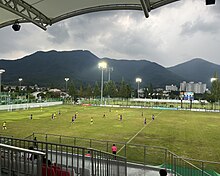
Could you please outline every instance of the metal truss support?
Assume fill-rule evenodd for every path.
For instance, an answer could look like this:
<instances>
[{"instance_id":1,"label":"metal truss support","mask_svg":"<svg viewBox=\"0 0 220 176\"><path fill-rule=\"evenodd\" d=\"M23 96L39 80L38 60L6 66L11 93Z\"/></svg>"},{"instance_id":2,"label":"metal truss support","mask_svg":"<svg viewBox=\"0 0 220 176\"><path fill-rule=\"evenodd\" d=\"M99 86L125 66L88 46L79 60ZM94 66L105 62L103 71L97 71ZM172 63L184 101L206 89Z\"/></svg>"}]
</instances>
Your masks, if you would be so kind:
<instances>
[{"instance_id":1,"label":"metal truss support","mask_svg":"<svg viewBox=\"0 0 220 176\"><path fill-rule=\"evenodd\" d=\"M181 1L179 0L161 0L157 2L152 4L151 7L151 9L155 9L168 4L171 3L178 1Z\"/></svg>"},{"instance_id":2,"label":"metal truss support","mask_svg":"<svg viewBox=\"0 0 220 176\"><path fill-rule=\"evenodd\" d=\"M23 18L23 20L28 20L26 21L31 22L44 30L46 30L46 26L49 25L51 25L51 21L48 17L38 10L31 5L27 3L22 0L0 0L0 7L1 7Z\"/></svg>"},{"instance_id":3,"label":"metal truss support","mask_svg":"<svg viewBox=\"0 0 220 176\"><path fill-rule=\"evenodd\" d=\"M150 17L149 16L150 6L149 0L140 0L142 8L144 12L146 18Z\"/></svg>"}]
</instances>

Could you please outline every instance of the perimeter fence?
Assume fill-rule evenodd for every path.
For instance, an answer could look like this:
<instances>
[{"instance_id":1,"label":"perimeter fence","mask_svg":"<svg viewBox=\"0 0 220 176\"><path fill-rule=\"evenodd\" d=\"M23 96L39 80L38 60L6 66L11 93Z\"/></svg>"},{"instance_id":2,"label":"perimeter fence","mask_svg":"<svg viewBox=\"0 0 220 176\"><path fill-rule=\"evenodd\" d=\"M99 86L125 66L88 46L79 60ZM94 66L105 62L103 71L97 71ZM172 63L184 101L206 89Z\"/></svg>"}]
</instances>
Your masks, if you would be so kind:
<instances>
[{"instance_id":1,"label":"perimeter fence","mask_svg":"<svg viewBox=\"0 0 220 176\"><path fill-rule=\"evenodd\" d=\"M166 168L172 172L170 173L176 174L180 174L183 176L201 176L199 175L206 176L216 176L215 173L220 172L220 162L214 162L199 160L195 160L187 158L180 157L166 148L155 146L151 146L135 144L119 142L104 140L100 140L88 138L84 138L67 136L52 134L37 133L33 133L26 138L29 139L33 139L35 136L39 140L45 141L46 142L50 142L59 143L90 148L95 148L99 150L107 152L111 152L112 143L115 144L119 150L118 151L118 155L127 158L128 163L129 162L141 164L144 166L153 166L158 167L158 166Z\"/></svg>"},{"instance_id":2,"label":"perimeter fence","mask_svg":"<svg viewBox=\"0 0 220 176\"><path fill-rule=\"evenodd\" d=\"M15 138L0 136L0 152L1 156L0 163L0 171L4 170L7 175L26 175L41 176L42 171L42 175L53 176L57 175L86 176L96 175L97 176L127 176L127 163L126 158L118 156L113 155L109 153L94 149L77 146L72 146L68 145L49 142ZM32 153L32 156L28 155Z\"/></svg>"}]
</instances>

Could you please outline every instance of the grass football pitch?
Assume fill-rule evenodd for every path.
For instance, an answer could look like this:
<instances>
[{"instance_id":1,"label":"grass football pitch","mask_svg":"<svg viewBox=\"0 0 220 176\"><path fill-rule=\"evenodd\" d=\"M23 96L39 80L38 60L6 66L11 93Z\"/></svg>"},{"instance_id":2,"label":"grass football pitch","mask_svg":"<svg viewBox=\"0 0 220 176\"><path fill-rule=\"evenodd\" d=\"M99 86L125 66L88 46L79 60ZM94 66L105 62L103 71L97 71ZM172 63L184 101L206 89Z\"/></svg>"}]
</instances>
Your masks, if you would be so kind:
<instances>
[{"instance_id":1,"label":"grass football pitch","mask_svg":"<svg viewBox=\"0 0 220 176\"><path fill-rule=\"evenodd\" d=\"M90 107L84 106L63 105L59 106L41 108L37 108L26 110L18 110L10 112L6 111L0 111L0 120L2 124L6 120L7 130L1 129L1 134L21 138L26 137L34 132L42 133L46 133L77 137L90 138L102 140L108 140L118 142L127 142L131 144L142 144L152 146L156 146L165 147L180 156L197 159L215 161L220 162L220 113L201 112L179 111L164 110L144 109L120 108ZM71 123L72 118L77 112L77 117L74 123ZM57 113L54 120L50 119L53 113ZM152 122L152 114L155 114L155 120ZM144 120L145 116L148 124L144 125ZM122 121L119 120L119 114L122 114ZM90 123L91 117L93 117L93 124ZM34 115L31 121L30 119L30 114ZM57 115L60 109L61 115ZM137 158L142 156L134 156Z\"/></svg>"}]
</instances>

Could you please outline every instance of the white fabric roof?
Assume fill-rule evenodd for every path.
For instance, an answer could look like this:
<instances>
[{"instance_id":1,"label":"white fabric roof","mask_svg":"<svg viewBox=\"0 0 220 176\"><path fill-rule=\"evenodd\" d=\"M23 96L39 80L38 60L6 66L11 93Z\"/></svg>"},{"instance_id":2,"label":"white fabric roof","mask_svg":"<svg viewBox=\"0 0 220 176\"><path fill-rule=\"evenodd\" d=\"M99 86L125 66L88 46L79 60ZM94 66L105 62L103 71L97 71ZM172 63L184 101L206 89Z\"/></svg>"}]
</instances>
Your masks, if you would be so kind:
<instances>
[{"instance_id":1,"label":"white fabric roof","mask_svg":"<svg viewBox=\"0 0 220 176\"><path fill-rule=\"evenodd\" d=\"M88 13L99 11L110 10L143 10L145 16L147 17L150 15L147 13L154 9L173 2L177 1L179 0L0 0L0 28L10 25L14 24L16 21L20 23L27 22L31 22L45 30L46 30L47 26L68 18L83 14Z\"/></svg>"}]
</instances>

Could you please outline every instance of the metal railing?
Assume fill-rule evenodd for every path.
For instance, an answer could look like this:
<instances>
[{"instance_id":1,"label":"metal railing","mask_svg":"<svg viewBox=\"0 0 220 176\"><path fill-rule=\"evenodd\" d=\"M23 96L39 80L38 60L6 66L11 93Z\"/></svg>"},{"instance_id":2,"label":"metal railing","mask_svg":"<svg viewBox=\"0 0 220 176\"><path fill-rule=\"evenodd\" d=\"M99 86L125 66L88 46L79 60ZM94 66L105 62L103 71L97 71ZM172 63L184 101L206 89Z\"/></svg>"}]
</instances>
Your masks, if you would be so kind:
<instances>
[{"instance_id":1,"label":"metal railing","mask_svg":"<svg viewBox=\"0 0 220 176\"><path fill-rule=\"evenodd\" d=\"M26 148L33 147L35 151L45 152L45 156L43 159L42 172L46 173L41 175L48 175L54 176L59 172L67 174L65 175L78 176L110 176L108 175L115 176L127 176L127 163L126 158L109 154L111 153L104 152L90 148L79 147L62 144L52 143L41 141L37 141L24 139L20 139L5 137L0 136L1 143L6 143L9 145L26 149ZM35 162L35 158L34 160L31 162ZM9 167L8 170L12 170Z\"/></svg>"},{"instance_id":2,"label":"metal railing","mask_svg":"<svg viewBox=\"0 0 220 176\"><path fill-rule=\"evenodd\" d=\"M212 162L200 160L192 160L180 157L170 151L166 148L155 146L151 146L135 144L110 141L100 140L88 138L83 138L67 136L51 134L38 133L34 133L27 137L28 139L32 139L35 137L40 140L43 140L47 142L53 142L78 146L90 148L95 148L99 150L109 152L111 151L111 147L114 142L119 150L118 151L118 155L126 157L128 162L132 162L149 166L161 166L167 168L171 173L176 174L180 172L183 175L191 175L188 173L199 173L203 176L211 176L206 170L216 170L216 172L219 172L220 162Z\"/></svg>"},{"instance_id":3,"label":"metal railing","mask_svg":"<svg viewBox=\"0 0 220 176\"><path fill-rule=\"evenodd\" d=\"M0 164L0 176L3 172L3 174L11 176L12 175L40 175L42 174L41 169L43 158L43 157L45 154L45 153L37 151L25 149L8 145L4 144L0 144L0 157L1 155ZM34 161L34 158L36 158L36 161Z\"/></svg>"},{"instance_id":4,"label":"metal railing","mask_svg":"<svg viewBox=\"0 0 220 176\"><path fill-rule=\"evenodd\" d=\"M167 150L166 153L166 161L164 167L169 170L175 176L212 176L211 174L204 170L204 168L199 168L199 167L195 165L183 158L178 156L175 154Z\"/></svg>"}]
</instances>

